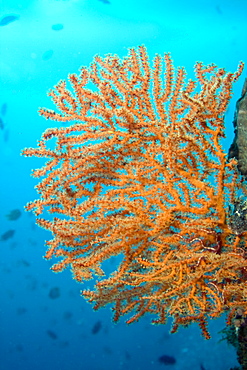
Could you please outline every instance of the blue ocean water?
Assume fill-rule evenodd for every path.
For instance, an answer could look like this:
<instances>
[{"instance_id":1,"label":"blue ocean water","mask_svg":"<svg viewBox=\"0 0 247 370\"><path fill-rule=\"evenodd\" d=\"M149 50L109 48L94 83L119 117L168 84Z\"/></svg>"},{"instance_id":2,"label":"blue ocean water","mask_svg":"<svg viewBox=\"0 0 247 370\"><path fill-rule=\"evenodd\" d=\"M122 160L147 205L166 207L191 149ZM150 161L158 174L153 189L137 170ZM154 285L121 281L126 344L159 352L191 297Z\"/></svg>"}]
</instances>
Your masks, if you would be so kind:
<instances>
[{"instance_id":1,"label":"blue ocean water","mask_svg":"<svg viewBox=\"0 0 247 370\"><path fill-rule=\"evenodd\" d=\"M54 108L46 92L62 79L66 79L69 73L77 73L81 65L88 66L96 54L104 55L110 53L126 56L129 48L145 45L151 58L157 53L170 52L176 66L185 66L189 77L193 79L193 66L197 60L206 64L213 63L234 72L240 60L247 61L247 0L224 1L206 0L195 1L147 0L0 0L0 82L1 86L0 101L0 145L1 177L0 248L1 252L0 271L0 370L38 370L42 369L65 370L71 369L88 370L157 370L164 369L227 370L237 364L235 351L224 342L219 342L221 335L217 333L225 326L224 317L210 322L209 329L213 338L207 341L203 339L197 326L181 329L174 335L169 334L170 323L164 326L152 326L149 316L128 327L122 319L118 324L112 324L110 307L95 312L80 296L80 290L85 289L87 284L80 285L71 279L71 273L67 271L56 275L48 269L52 265L41 257L45 254L45 240L50 240L50 234L36 226L34 216L24 211L24 205L37 197L35 186L38 182L30 176L31 169L41 167L41 159L20 157L22 148L35 146L45 128L56 126L55 122L47 121L38 115L37 111L39 107ZM234 87L234 95L225 117L227 137L224 143L227 151L233 136L232 123L236 101L240 96L242 85L246 74L246 70ZM170 356L176 360L171 362L166 356Z\"/></svg>"}]
</instances>

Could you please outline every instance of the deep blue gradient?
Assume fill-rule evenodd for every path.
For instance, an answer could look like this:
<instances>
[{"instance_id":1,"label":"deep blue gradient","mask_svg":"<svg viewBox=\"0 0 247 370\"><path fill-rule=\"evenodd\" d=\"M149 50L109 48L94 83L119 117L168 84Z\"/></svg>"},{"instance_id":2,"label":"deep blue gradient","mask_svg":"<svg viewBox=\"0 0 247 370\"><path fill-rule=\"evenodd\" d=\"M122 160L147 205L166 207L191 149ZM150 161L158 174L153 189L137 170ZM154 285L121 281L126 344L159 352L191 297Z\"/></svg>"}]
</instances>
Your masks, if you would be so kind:
<instances>
[{"instance_id":1,"label":"deep blue gradient","mask_svg":"<svg viewBox=\"0 0 247 370\"><path fill-rule=\"evenodd\" d=\"M210 323L211 340L207 341L202 338L198 327L193 325L173 335L169 334L170 323L164 326L152 326L149 316L128 327L122 319L117 325L112 323L110 306L95 313L80 295L80 290L87 288L87 283L79 284L72 280L70 270L57 275L49 270L50 263L41 258L45 252L45 240L49 240L52 235L36 226L34 216L24 211L24 205L37 197L34 187L38 182L30 177L31 169L43 166L43 159L20 157L20 151L25 147L35 147L42 131L57 124L39 117L37 111L39 107L54 108L46 93L61 79L66 79L69 73L77 73L81 65L88 66L96 54L118 53L121 57L127 55L127 48L145 44L151 59L157 53L170 52L176 66L185 66L189 76L193 79L193 65L198 60L206 64L213 63L230 71L235 71L240 60L247 62L247 0L186 0L10 0L0 0L0 92L0 145L1 177L0 248L1 252L0 269L0 369L5 370L121 370L160 370L164 369L185 370L227 370L237 364L234 349L219 341L221 335L217 333L226 325L223 317ZM232 141L233 133L232 123L236 99L240 97L241 89L246 73L241 78L234 86L234 95L225 117L227 138L224 143L226 151ZM14 221L5 216L15 209L21 210L21 216ZM168 356L174 357L177 362L164 363ZM8 238L5 233L13 229L15 234Z\"/></svg>"}]
</instances>

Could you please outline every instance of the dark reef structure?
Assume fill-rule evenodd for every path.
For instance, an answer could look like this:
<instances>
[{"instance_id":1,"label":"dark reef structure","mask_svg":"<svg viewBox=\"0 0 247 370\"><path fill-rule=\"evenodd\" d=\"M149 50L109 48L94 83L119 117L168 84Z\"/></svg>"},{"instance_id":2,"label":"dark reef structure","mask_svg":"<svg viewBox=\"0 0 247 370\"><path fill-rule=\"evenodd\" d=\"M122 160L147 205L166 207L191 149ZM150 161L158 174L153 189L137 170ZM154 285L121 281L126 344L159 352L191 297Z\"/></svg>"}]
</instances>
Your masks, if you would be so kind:
<instances>
[{"instance_id":1,"label":"dark reef structure","mask_svg":"<svg viewBox=\"0 0 247 370\"><path fill-rule=\"evenodd\" d=\"M247 77L245 80L240 99L237 101L236 106L235 114L233 123L235 130L235 136L233 142L230 147L228 155L228 159L235 158L238 160L238 168L242 175L247 176Z\"/></svg>"},{"instance_id":2,"label":"dark reef structure","mask_svg":"<svg viewBox=\"0 0 247 370\"><path fill-rule=\"evenodd\" d=\"M238 170L245 178L247 175L247 79L246 77L243 87L240 99L237 101L234 119L233 123L234 127L235 136L228 153L228 159L236 158L238 162ZM226 339L229 344L233 345L236 349L237 357L240 367L229 370L247 370L247 317L243 310L239 308L232 320L232 326L226 328L221 332L226 336L222 339ZM230 221L232 229L234 230L236 234L240 234L247 229L247 201L242 199L236 201L230 216Z\"/></svg>"}]
</instances>

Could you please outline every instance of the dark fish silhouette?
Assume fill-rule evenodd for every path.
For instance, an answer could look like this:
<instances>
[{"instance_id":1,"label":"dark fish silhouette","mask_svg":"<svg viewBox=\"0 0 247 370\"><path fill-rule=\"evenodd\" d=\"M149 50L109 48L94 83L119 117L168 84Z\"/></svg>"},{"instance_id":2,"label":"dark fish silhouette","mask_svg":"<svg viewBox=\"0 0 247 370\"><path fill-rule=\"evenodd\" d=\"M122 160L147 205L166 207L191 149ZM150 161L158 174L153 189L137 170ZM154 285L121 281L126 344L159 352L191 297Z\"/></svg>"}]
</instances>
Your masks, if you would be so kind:
<instances>
[{"instance_id":1,"label":"dark fish silhouette","mask_svg":"<svg viewBox=\"0 0 247 370\"><path fill-rule=\"evenodd\" d=\"M46 332L51 339L56 340L57 338L57 334L51 330L47 330Z\"/></svg>"},{"instance_id":2,"label":"dark fish silhouette","mask_svg":"<svg viewBox=\"0 0 247 370\"><path fill-rule=\"evenodd\" d=\"M7 110L7 103L3 103L1 107L1 115L4 116L6 114Z\"/></svg>"},{"instance_id":3,"label":"dark fish silhouette","mask_svg":"<svg viewBox=\"0 0 247 370\"><path fill-rule=\"evenodd\" d=\"M0 21L0 26L4 26L9 24L19 19L20 17L17 15L10 15L3 17Z\"/></svg>"},{"instance_id":4,"label":"dark fish silhouette","mask_svg":"<svg viewBox=\"0 0 247 370\"><path fill-rule=\"evenodd\" d=\"M26 267L30 267L30 263L27 261L23 259L19 260L18 260L17 264L18 268L20 266Z\"/></svg>"},{"instance_id":5,"label":"dark fish silhouette","mask_svg":"<svg viewBox=\"0 0 247 370\"><path fill-rule=\"evenodd\" d=\"M176 359L174 357L167 355L163 355L159 357L158 360L161 364L168 365L172 365L176 363Z\"/></svg>"},{"instance_id":6,"label":"dark fish silhouette","mask_svg":"<svg viewBox=\"0 0 247 370\"><path fill-rule=\"evenodd\" d=\"M18 219L21 215L21 211L18 209L13 209L15 210L11 210L9 214L8 214L5 216L9 219L7 220L13 221Z\"/></svg>"},{"instance_id":7,"label":"dark fish silhouette","mask_svg":"<svg viewBox=\"0 0 247 370\"><path fill-rule=\"evenodd\" d=\"M92 328L91 332L93 333L91 334L96 334L101 330L102 326L102 324L100 320L96 322Z\"/></svg>"},{"instance_id":8,"label":"dark fish silhouette","mask_svg":"<svg viewBox=\"0 0 247 370\"><path fill-rule=\"evenodd\" d=\"M63 24L54 24L53 26L52 24L52 28L51 26L52 30L57 31L59 31L63 29L64 28Z\"/></svg>"},{"instance_id":9,"label":"dark fish silhouette","mask_svg":"<svg viewBox=\"0 0 247 370\"><path fill-rule=\"evenodd\" d=\"M15 232L16 231L11 229L7 231L1 235L0 241L5 241L13 237L13 236Z\"/></svg>"},{"instance_id":10,"label":"dark fish silhouette","mask_svg":"<svg viewBox=\"0 0 247 370\"><path fill-rule=\"evenodd\" d=\"M4 123L4 122L0 116L0 129L3 130L5 126Z\"/></svg>"},{"instance_id":11,"label":"dark fish silhouette","mask_svg":"<svg viewBox=\"0 0 247 370\"><path fill-rule=\"evenodd\" d=\"M49 296L51 299L55 299L60 297L60 288L58 287L54 287L50 289Z\"/></svg>"}]
</instances>

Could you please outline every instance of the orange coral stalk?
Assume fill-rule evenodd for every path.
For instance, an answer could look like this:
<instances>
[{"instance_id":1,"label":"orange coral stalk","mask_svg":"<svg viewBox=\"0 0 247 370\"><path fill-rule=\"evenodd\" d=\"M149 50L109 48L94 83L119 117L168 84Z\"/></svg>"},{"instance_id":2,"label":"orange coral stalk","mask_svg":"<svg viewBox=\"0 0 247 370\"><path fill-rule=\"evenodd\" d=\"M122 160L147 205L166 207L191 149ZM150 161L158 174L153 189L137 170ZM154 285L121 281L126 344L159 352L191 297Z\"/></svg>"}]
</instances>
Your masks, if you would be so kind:
<instances>
[{"instance_id":1,"label":"orange coral stalk","mask_svg":"<svg viewBox=\"0 0 247 370\"><path fill-rule=\"evenodd\" d=\"M93 291L85 290L82 295L99 308L113 302L115 314L114 320L118 320L123 314L131 315L127 322L133 322L148 312L159 317L152 321L164 323L168 314L175 318L173 332L180 325L198 322L205 337L210 338L205 325L208 318L217 316L230 309L234 310L238 307L247 308L245 285L247 279L246 242L246 230L237 233L235 204L244 188L244 184L237 171L236 161L226 162L226 155L221 146L221 139L224 135L224 114L232 93L232 85L242 72L243 66L241 62L236 73L228 73L214 65L204 66L201 62L195 65L197 81L186 81L184 68L175 71L169 54L155 56L153 67L150 66L145 48L131 49L128 56L122 60L117 55L109 55L104 58L97 56L89 68L82 67L79 77L74 74L68 76L74 91L68 90L66 82L61 81L49 94L60 112L42 108L39 113L46 118L60 122L72 122L72 126L49 129L45 131L36 149L24 149L23 154L27 156L49 157L48 161L42 169L34 171L34 177L44 177L37 187L41 197L26 207L38 216L45 210L56 216L50 221L37 217L38 224L52 232L54 238L46 244L49 248L45 258L59 257L61 261L53 266L53 271L60 271L67 267L71 267L75 280L81 281L101 276ZM118 256L116 270L109 275L101 264L113 256ZM55 138L56 143L54 150L49 147L49 140ZM230 204L232 208L232 215L227 211Z\"/></svg>"}]
</instances>

